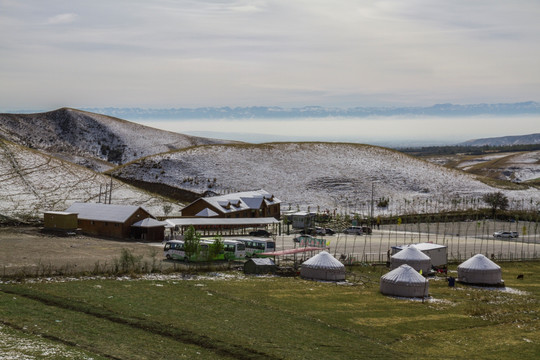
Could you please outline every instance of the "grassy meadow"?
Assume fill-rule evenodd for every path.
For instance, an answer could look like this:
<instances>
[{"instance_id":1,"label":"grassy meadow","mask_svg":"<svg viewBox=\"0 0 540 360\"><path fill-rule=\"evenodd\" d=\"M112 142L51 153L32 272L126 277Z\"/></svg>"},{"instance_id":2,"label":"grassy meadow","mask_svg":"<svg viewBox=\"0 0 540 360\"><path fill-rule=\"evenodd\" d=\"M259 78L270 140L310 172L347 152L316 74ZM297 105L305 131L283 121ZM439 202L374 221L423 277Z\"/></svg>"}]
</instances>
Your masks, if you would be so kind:
<instances>
[{"instance_id":1,"label":"grassy meadow","mask_svg":"<svg viewBox=\"0 0 540 360\"><path fill-rule=\"evenodd\" d=\"M65 281L0 282L0 355L36 359L283 359L419 359L428 358L451 359L532 359L540 357L540 262L535 262L501 263L506 289L477 288L459 284L454 288L448 287L445 277L430 279L430 299L424 302L382 296L379 292L379 279L388 269L378 266L354 266L346 284L309 281L293 277L246 277L236 272L201 274L197 276L179 274L164 276L108 279L90 278ZM524 279L517 279L517 274L524 274Z\"/></svg>"}]
</instances>

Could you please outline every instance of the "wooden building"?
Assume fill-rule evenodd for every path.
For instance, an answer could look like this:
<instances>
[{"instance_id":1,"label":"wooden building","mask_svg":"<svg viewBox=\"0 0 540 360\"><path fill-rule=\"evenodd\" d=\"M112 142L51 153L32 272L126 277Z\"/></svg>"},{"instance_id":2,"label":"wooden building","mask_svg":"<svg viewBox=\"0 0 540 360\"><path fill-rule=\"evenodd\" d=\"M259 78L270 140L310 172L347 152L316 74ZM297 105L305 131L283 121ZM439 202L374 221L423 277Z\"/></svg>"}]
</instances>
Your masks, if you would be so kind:
<instances>
[{"instance_id":1,"label":"wooden building","mask_svg":"<svg viewBox=\"0 0 540 360\"><path fill-rule=\"evenodd\" d=\"M168 226L168 222L161 221L151 218L147 218L133 224L131 227L131 234L134 238L143 240L152 241L163 241L165 238L165 227Z\"/></svg>"},{"instance_id":2,"label":"wooden building","mask_svg":"<svg viewBox=\"0 0 540 360\"><path fill-rule=\"evenodd\" d=\"M148 218L154 218L150 213L141 207L130 205L122 205L95 203L75 203L67 209L66 212L78 214L78 227L85 233L93 235L121 238L132 238L132 225L141 220Z\"/></svg>"},{"instance_id":3,"label":"wooden building","mask_svg":"<svg viewBox=\"0 0 540 360\"><path fill-rule=\"evenodd\" d=\"M56 211L49 211L44 213L44 230L65 232L76 231L78 227L78 218L76 213Z\"/></svg>"},{"instance_id":4,"label":"wooden building","mask_svg":"<svg viewBox=\"0 0 540 360\"><path fill-rule=\"evenodd\" d=\"M259 218L272 217L279 220L280 216L280 205L281 201L265 190L259 190L255 191L249 191L209 197L200 198L185 207L182 211L182 217L201 217L232 218Z\"/></svg>"}]
</instances>

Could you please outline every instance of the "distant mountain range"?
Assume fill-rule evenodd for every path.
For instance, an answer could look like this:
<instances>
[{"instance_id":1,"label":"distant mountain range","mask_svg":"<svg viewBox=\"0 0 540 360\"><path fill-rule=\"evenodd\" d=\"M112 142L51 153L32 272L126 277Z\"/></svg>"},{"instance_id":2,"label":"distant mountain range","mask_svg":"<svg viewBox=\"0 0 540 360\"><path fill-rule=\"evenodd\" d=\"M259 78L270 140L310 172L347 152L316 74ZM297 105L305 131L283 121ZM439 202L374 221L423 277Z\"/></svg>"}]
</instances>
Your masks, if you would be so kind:
<instances>
[{"instance_id":1,"label":"distant mountain range","mask_svg":"<svg viewBox=\"0 0 540 360\"><path fill-rule=\"evenodd\" d=\"M237 119L264 118L325 117L356 117L405 115L410 116L441 116L446 117L480 115L493 115L497 116L524 114L540 114L540 103L529 101L529 102L509 103L460 105L452 104L438 104L427 107L364 107L338 108L314 106L309 106L297 108L286 108L271 106L233 107L172 108L166 109L122 108L109 107L105 108L87 108L83 110L122 118L137 119L218 119L233 118Z\"/></svg>"},{"instance_id":2,"label":"distant mountain range","mask_svg":"<svg viewBox=\"0 0 540 360\"><path fill-rule=\"evenodd\" d=\"M533 134L517 136L509 136L477 139L469 140L465 142L458 144L464 146L501 146L524 145L529 145L540 144L540 133Z\"/></svg>"}]
</instances>

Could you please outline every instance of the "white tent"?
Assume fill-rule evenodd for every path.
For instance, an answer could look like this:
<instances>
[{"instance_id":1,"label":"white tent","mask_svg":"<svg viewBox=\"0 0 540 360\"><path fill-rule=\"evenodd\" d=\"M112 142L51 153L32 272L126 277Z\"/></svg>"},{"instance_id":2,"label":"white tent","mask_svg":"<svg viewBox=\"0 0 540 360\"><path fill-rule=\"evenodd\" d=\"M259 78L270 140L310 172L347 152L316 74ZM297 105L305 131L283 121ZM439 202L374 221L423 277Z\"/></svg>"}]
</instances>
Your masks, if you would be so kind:
<instances>
[{"instance_id":1,"label":"white tent","mask_svg":"<svg viewBox=\"0 0 540 360\"><path fill-rule=\"evenodd\" d=\"M346 273L345 266L326 251L323 251L302 263L300 274L303 278L322 280L345 280L345 275Z\"/></svg>"},{"instance_id":2,"label":"white tent","mask_svg":"<svg viewBox=\"0 0 540 360\"><path fill-rule=\"evenodd\" d=\"M502 283L502 274L501 267L496 264L482 254L476 254L458 266L457 270L458 274L458 281L465 283L494 285Z\"/></svg>"},{"instance_id":3,"label":"white tent","mask_svg":"<svg viewBox=\"0 0 540 360\"><path fill-rule=\"evenodd\" d=\"M380 292L383 294L388 295L408 297L424 297L428 296L428 280L421 275L413 268L406 264L404 264L384 275L380 279Z\"/></svg>"},{"instance_id":4,"label":"white tent","mask_svg":"<svg viewBox=\"0 0 540 360\"><path fill-rule=\"evenodd\" d=\"M431 269L431 260L429 256L423 253L419 249L412 245L405 247L405 248L394 255L391 256L391 263L390 268L393 269L397 268L402 265L406 264L418 271L422 270L423 274L427 274Z\"/></svg>"}]
</instances>

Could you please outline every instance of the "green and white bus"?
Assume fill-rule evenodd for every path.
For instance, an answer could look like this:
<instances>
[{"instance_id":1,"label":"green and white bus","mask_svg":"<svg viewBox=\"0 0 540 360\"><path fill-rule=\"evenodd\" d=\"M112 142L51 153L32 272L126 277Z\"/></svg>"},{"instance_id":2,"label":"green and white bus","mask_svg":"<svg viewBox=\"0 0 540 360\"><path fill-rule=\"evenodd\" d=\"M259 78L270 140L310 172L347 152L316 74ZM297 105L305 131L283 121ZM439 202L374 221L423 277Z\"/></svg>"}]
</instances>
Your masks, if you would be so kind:
<instances>
[{"instance_id":1,"label":"green and white bus","mask_svg":"<svg viewBox=\"0 0 540 360\"><path fill-rule=\"evenodd\" d=\"M210 246L213 244L214 240L206 239L200 239L198 254L193 254L188 257L185 251L185 244L183 240L173 240L165 242L164 251L164 255L167 259L171 259L185 261L207 261L224 260L245 259L245 245L241 242L230 240L224 240L224 247L223 251L209 259Z\"/></svg>"},{"instance_id":2,"label":"green and white bus","mask_svg":"<svg viewBox=\"0 0 540 360\"><path fill-rule=\"evenodd\" d=\"M234 240L244 243L245 247L245 257L251 257L258 253L271 252L275 251L276 246L274 240L267 239L239 238L235 238Z\"/></svg>"}]
</instances>

